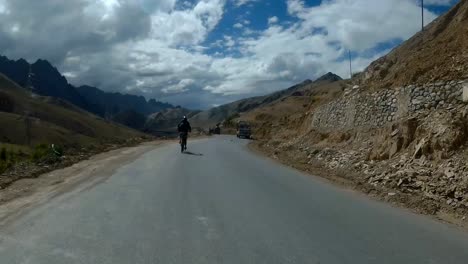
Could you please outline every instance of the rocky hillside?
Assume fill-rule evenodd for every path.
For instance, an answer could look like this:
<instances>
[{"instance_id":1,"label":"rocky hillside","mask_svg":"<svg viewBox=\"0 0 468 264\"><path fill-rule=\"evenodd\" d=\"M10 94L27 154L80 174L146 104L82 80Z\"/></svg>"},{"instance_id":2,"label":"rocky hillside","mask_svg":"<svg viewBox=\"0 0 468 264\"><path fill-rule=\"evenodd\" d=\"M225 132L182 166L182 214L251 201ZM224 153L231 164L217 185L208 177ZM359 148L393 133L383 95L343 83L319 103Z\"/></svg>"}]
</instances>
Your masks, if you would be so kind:
<instances>
[{"instance_id":1,"label":"rocky hillside","mask_svg":"<svg viewBox=\"0 0 468 264\"><path fill-rule=\"evenodd\" d=\"M157 134L163 132L175 132L177 126L183 117L184 116L190 119L194 116L201 112L199 111L195 111L187 109L180 107L175 108L167 109L163 111L155 113L149 116L146 122L144 131L153 134Z\"/></svg>"},{"instance_id":2,"label":"rocky hillside","mask_svg":"<svg viewBox=\"0 0 468 264\"><path fill-rule=\"evenodd\" d=\"M342 80L338 75L332 73L328 73L315 81L307 80L299 84L293 86L287 89L278 91L268 95L244 99L231 103L217 107L201 112L193 117L191 119L192 123L199 127L207 128L215 126L215 125L240 114L248 112L263 107L291 96L296 96L300 97L304 95L309 91L311 87L315 87L321 84L326 84L337 81Z\"/></svg>"},{"instance_id":3,"label":"rocky hillside","mask_svg":"<svg viewBox=\"0 0 468 264\"><path fill-rule=\"evenodd\" d=\"M388 54L372 63L361 75L359 80L369 88L396 87L411 84L424 84L430 82L468 79L468 0L461 0L457 5L444 15L437 19L425 28L424 32L420 32L408 40Z\"/></svg>"},{"instance_id":4,"label":"rocky hillside","mask_svg":"<svg viewBox=\"0 0 468 264\"><path fill-rule=\"evenodd\" d=\"M247 112L241 114L234 120L245 120L250 122L254 128L254 137L260 140L274 137L286 139L304 130L302 126L308 116L317 106L329 102L342 95L345 89L350 86L349 81L332 79L325 80L321 77L314 82L304 86L294 93L279 100L266 104Z\"/></svg>"},{"instance_id":5,"label":"rocky hillside","mask_svg":"<svg viewBox=\"0 0 468 264\"><path fill-rule=\"evenodd\" d=\"M69 84L65 77L60 74L57 69L48 62L44 60L39 60L32 64L30 64L24 60L12 61L5 57L0 57L0 73L2 73L22 87L33 86L37 94L45 96L49 96L63 99L73 104L89 111L94 112L94 110L78 92L74 87Z\"/></svg>"},{"instance_id":6,"label":"rocky hillside","mask_svg":"<svg viewBox=\"0 0 468 264\"><path fill-rule=\"evenodd\" d=\"M10 60L4 56L0 56L0 73L2 73L22 87L24 87L27 85L29 70L30 72L30 65L26 60L22 59L16 60L18 61Z\"/></svg>"},{"instance_id":7,"label":"rocky hillside","mask_svg":"<svg viewBox=\"0 0 468 264\"><path fill-rule=\"evenodd\" d=\"M76 88L79 94L88 102L93 105L97 106L97 110L99 115L107 118L111 118L118 113L132 111L145 115L147 115L167 109L174 108L171 104L159 102L154 99L146 100L143 96L139 96L127 94L105 92L97 88L89 86L81 86Z\"/></svg>"}]
</instances>

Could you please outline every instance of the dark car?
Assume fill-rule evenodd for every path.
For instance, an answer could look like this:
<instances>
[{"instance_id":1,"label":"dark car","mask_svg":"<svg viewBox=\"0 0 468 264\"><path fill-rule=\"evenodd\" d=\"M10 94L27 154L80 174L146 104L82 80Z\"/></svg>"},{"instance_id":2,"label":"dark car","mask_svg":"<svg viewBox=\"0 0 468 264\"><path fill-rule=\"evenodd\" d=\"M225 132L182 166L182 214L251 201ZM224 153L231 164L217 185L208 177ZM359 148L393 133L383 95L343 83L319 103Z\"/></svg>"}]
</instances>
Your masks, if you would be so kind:
<instances>
[{"instance_id":1,"label":"dark car","mask_svg":"<svg viewBox=\"0 0 468 264\"><path fill-rule=\"evenodd\" d=\"M237 125L237 137L240 138L245 138L250 139L251 137L251 127L249 123L245 121L239 121Z\"/></svg>"}]
</instances>

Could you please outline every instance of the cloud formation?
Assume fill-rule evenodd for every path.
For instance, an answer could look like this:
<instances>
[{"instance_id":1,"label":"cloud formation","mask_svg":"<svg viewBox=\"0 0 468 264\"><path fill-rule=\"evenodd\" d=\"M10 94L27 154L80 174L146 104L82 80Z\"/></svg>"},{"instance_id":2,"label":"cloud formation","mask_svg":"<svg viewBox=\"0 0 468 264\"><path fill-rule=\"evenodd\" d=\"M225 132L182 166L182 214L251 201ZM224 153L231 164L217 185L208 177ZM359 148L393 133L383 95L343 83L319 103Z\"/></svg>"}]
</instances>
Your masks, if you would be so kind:
<instances>
[{"instance_id":1,"label":"cloud formation","mask_svg":"<svg viewBox=\"0 0 468 264\"><path fill-rule=\"evenodd\" d=\"M265 17L266 28L244 21L237 21L224 28L219 28L224 17L235 9L244 8L253 0L201 0L197 1L165 0L72 0L68 1L48 0L35 1L27 0L0 0L0 53L16 59L22 57L32 61L39 58L47 59L59 67L74 85L89 84L111 91L130 92L195 107L206 107L242 97L270 92L331 71L346 77L348 68L343 59L348 49L354 50L353 66L357 70L361 70L373 60L387 52L387 44L405 40L420 29L420 13L419 0L340 0L324 1L318 6L309 6L302 0L285 0L290 21L284 21L275 14ZM451 0L425 0L428 5L453 5ZM426 23L431 21L437 16L426 10Z\"/></svg>"}]
</instances>

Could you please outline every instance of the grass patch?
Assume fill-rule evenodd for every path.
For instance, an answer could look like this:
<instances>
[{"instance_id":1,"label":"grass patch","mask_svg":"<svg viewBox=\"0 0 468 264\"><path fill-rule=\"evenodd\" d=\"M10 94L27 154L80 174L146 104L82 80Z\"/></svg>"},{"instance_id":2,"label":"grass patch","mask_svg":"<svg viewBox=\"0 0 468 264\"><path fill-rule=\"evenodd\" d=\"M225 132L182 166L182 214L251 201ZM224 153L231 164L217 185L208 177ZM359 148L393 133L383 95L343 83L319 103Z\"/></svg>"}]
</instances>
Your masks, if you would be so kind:
<instances>
[{"instance_id":1,"label":"grass patch","mask_svg":"<svg viewBox=\"0 0 468 264\"><path fill-rule=\"evenodd\" d=\"M32 148L25 146L4 143L0 143L0 173L3 173L17 163L27 161L25 162L42 163L51 164L59 162L64 153L63 147L56 145L43 144L39 144Z\"/></svg>"},{"instance_id":2,"label":"grass patch","mask_svg":"<svg viewBox=\"0 0 468 264\"><path fill-rule=\"evenodd\" d=\"M40 144L36 146L35 147L32 153L31 158L34 162L45 163L49 163L47 164L58 162L63 154L64 152L62 147L56 145Z\"/></svg>"},{"instance_id":3,"label":"grass patch","mask_svg":"<svg viewBox=\"0 0 468 264\"><path fill-rule=\"evenodd\" d=\"M27 146L21 145L12 144L6 143L0 143L0 149L6 148L5 149L11 152L15 152L18 153L20 152L24 154L28 154L28 156L31 152L31 148Z\"/></svg>"},{"instance_id":4,"label":"grass patch","mask_svg":"<svg viewBox=\"0 0 468 264\"><path fill-rule=\"evenodd\" d=\"M15 145L7 144L1 144L0 147L0 173L2 173L9 168L22 159L28 156L21 147L16 147Z\"/></svg>"}]
</instances>

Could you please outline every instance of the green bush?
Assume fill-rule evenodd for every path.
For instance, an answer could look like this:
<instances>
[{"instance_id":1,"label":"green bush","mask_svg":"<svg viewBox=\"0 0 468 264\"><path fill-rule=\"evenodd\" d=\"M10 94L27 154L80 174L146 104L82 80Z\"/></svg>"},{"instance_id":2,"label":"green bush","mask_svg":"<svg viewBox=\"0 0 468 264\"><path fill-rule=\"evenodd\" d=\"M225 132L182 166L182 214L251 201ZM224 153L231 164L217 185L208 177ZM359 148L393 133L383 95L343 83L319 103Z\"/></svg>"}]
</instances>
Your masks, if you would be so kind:
<instances>
[{"instance_id":1,"label":"green bush","mask_svg":"<svg viewBox=\"0 0 468 264\"><path fill-rule=\"evenodd\" d=\"M42 162L51 164L59 161L61 156L63 156L63 148L59 146L56 145L55 144L53 148L52 145L40 144L35 147L32 154L32 160L36 162Z\"/></svg>"},{"instance_id":2,"label":"green bush","mask_svg":"<svg viewBox=\"0 0 468 264\"><path fill-rule=\"evenodd\" d=\"M54 145L54 147L52 149L55 155L60 157L64 155L64 152L63 147L56 145Z\"/></svg>"},{"instance_id":3,"label":"green bush","mask_svg":"<svg viewBox=\"0 0 468 264\"><path fill-rule=\"evenodd\" d=\"M37 161L46 156L50 153L48 146L45 144L40 144L35 146L33 151L32 154L32 159L35 161Z\"/></svg>"}]
</instances>

